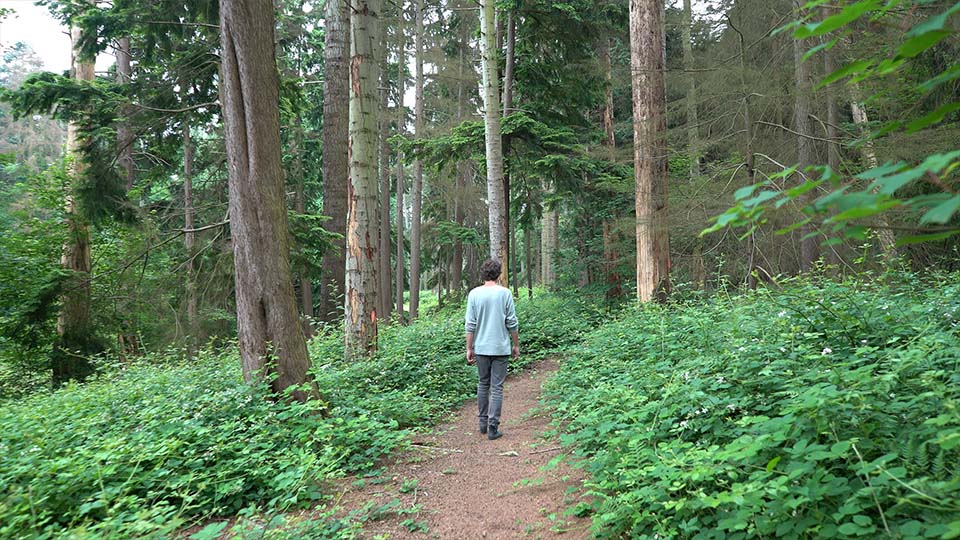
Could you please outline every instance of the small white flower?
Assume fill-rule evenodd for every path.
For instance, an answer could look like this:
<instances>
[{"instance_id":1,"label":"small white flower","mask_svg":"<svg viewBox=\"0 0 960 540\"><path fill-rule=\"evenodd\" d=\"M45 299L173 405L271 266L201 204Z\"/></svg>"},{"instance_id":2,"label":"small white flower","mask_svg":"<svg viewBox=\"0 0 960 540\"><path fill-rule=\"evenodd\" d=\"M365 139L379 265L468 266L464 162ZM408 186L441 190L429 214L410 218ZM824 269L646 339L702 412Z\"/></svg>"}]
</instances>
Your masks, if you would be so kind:
<instances>
[{"instance_id":1,"label":"small white flower","mask_svg":"<svg viewBox=\"0 0 960 540\"><path fill-rule=\"evenodd\" d=\"M679 423L679 424L681 428L686 429L688 425L688 421L684 420Z\"/></svg>"},{"instance_id":2,"label":"small white flower","mask_svg":"<svg viewBox=\"0 0 960 540\"><path fill-rule=\"evenodd\" d=\"M868 341L866 339L862 339L861 342L861 344L867 344Z\"/></svg>"},{"instance_id":3,"label":"small white flower","mask_svg":"<svg viewBox=\"0 0 960 540\"><path fill-rule=\"evenodd\" d=\"M787 314L786 310L781 310L777 315L777 316L782 318L787 316Z\"/></svg>"},{"instance_id":4,"label":"small white flower","mask_svg":"<svg viewBox=\"0 0 960 540\"><path fill-rule=\"evenodd\" d=\"M786 353L786 349L784 347L780 347L780 352L785 353Z\"/></svg>"},{"instance_id":5,"label":"small white flower","mask_svg":"<svg viewBox=\"0 0 960 540\"><path fill-rule=\"evenodd\" d=\"M825 356L830 354L833 352L832 349L831 349L827 347L822 350L822 355Z\"/></svg>"},{"instance_id":6,"label":"small white flower","mask_svg":"<svg viewBox=\"0 0 960 540\"><path fill-rule=\"evenodd\" d=\"M734 411L738 408L737 407L736 405L731 403L726 406L730 411Z\"/></svg>"},{"instance_id":7,"label":"small white flower","mask_svg":"<svg viewBox=\"0 0 960 540\"><path fill-rule=\"evenodd\" d=\"M719 383L723 383L725 382L725 378L723 376L719 376L718 375L717 380Z\"/></svg>"}]
</instances>

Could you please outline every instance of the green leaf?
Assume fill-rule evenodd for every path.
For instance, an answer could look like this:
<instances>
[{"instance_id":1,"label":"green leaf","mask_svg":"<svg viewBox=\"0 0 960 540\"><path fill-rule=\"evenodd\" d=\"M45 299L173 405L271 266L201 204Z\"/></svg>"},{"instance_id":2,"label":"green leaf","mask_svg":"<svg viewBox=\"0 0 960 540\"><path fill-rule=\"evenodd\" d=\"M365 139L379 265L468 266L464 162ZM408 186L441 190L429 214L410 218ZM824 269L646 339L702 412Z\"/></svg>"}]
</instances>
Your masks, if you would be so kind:
<instances>
[{"instance_id":1,"label":"green leaf","mask_svg":"<svg viewBox=\"0 0 960 540\"><path fill-rule=\"evenodd\" d=\"M855 207L837 214L829 219L828 222L840 222L872 216L899 205L900 201L894 200L878 204L874 206L866 207Z\"/></svg>"},{"instance_id":2,"label":"green leaf","mask_svg":"<svg viewBox=\"0 0 960 540\"><path fill-rule=\"evenodd\" d=\"M957 63L948 69L940 73L936 76L920 84L919 87L922 91L927 92L940 85L960 77L960 63Z\"/></svg>"},{"instance_id":3,"label":"green leaf","mask_svg":"<svg viewBox=\"0 0 960 540\"><path fill-rule=\"evenodd\" d=\"M897 239L897 246L909 245L913 244L938 241L946 239L960 233L960 229L956 230L948 231L938 233L918 235L913 235Z\"/></svg>"},{"instance_id":4,"label":"green leaf","mask_svg":"<svg viewBox=\"0 0 960 540\"><path fill-rule=\"evenodd\" d=\"M224 521L225 522L212 523L190 536L190 540L214 540L219 537L222 532L230 522Z\"/></svg>"},{"instance_id":5,"label":"green leaf","mask_svg":"<svg viewBox=\"0 0 960 540\"><path fill-rule=\"evenodd\" d=\"M898 56L905 58L912 58L932 47L951 34L951 32L940 30L925 33L912 38L901 44L898 50Z\"/></svg>"},{"instance_id":6,"label":"green leaf","mask_svg":"<svg viewBox=\"0 0 960 540\"><path fill-rule=\"evenodd\" d=\"M746 198L753 194L754 190L762 184L758 183L752 185L743 187L736 190L734 194L734 199L738 201Z\"/></svg>"},{"instance_id":7,"label":"green leaf","mask_svg":"<svg viewBox=\"0 0 960 540\"><path fill-rule=\"evenodd\" d=\"M953 215L960 207L960 195L956 195L931 209L920 218L920 224L928 224L932 223L941 224L947 223L951 219Z\"/></svg>"},{"instance_id":8,"label":"green leaf","mask_svg":"<svg viewBox=\"0 0 960 540\"><path fill-rule=\"evenodd\" d=\"M875 63L871 60L861 60L846 65L825 76L815 87L815 89L819 89L848 76L864 73Z\"/></svg>"},{"instance_id":9,"label":"green leaf","mask_svg":"<svg viewBox=\"0 0 960 540\"><path fill-rule=\"evenodd\" d=\"M943 120L946 116L955 111L960 110L960 101L948 103L940 107L934 111L926 115L907 124L907 133L913 133L934 124L938 123Z\"/></svg>"},{"instance_id":10,"label":"green leaf","mask_svg":"<svg viewBox=\"0 0 960 540\"><path fill-rule=\"evenodd\" d=\"M943 30L950 16L960 10L960 2L956 2L952 7L937 15L929 18L925 21L914 26L911 30L906 33L906 37L913 37L935 31Z\"/></svg>"},{"instance_id":11,"label":"green leaf","mask_svg":"<svg viewBox=\"0 0 960 540\"><path fill-rule=\"evenodd\" d=\"M802 60L804 62L821 50L829 50L833 48L839 40L840 38L838 37L828 41L820 44L812 48L804 53Z\"/></svg>"},{"instance_id":12,"label":"green leaf","mask_svg":"<svg viewBox=\"0 0 960 540\"><path fill-rule=\"evenodd\" d=\"M773 470L781 460L781 456L776 456L768 462L766 466L766 470L769 472Z\"/></svg>"},{"instance_id":13,"label":"green leaf","mask_svg":"<svg viewBox=\"0 0 960 540\"><path fill-rule=\"evenodd\" d=\"M845 7L841 12L826 18L819 22L805 25L798 28L794 33L794 37L798 39L803 39L828 33L848 24L862 16L866 12L876 8L882 3L878 0L861 0Z\"/></svg>"}]
</instances>

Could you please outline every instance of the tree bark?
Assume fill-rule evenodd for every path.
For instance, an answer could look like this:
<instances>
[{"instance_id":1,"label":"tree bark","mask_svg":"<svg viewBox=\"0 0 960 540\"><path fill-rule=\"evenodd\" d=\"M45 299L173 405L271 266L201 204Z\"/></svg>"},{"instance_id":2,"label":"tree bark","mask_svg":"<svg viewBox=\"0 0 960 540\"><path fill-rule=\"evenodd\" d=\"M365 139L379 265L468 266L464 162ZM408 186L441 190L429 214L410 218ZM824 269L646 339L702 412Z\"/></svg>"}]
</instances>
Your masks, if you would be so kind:
<instances>
[{"instance_id":1,"label":"tree bark","mask_svg":"<svg viewBox=\"0 0 960 540\"><path fill-rule=\"evenodd\" d=\"M746 63L745 56L746 52L745 37L741 30L730 21L730 26L738 35L738 42L740 77L740 87L743 111L744 131L744 137L742 141L746 161L747 181L748 185L756 184L755 155L753 146L754 138L754 128L750 102L751 92L746 75ZM748 287L752 289L756 288L757 282L754 270L756 251L755 235L751 233L747 240L747 262L744 280ZM697 264L704 267L704 285L706 272L703 257L702 238L698 238L697 247ZM744 28L742 9L736 9L739 16L739 26Z\"/></svg>"},{"instance_id":2,"label":"tree bark","mask_svg":"<svg viewBox=\"0 0 960 540\"><path fill-rule=\"evenodd\" d=\"M558 238L559 220L559 212L555 209L548 210L544 209L542 220L541 243L541 282L545 288L549 290L554 289L556 282L556 276L555 259L559 246Z\"/></svg>"},{"instance_id":3,"label":"tree bark","mask_svg":"<svg viewBox=\"0 0 960 540\"><path fill-rule=\"evenodd\" d=\"M797 159L799 170L804 171L813 164L815 151L810 119L812 84L808 65L802 59L805 49L804 40L793 39L794 69L796 89L794 113L794 129L797 133ZM814 228L808 223L801 228L802 232L800 266L802 272L808 272L812 270L818 257L818 248L816 237L812 236ZM799 14L802 4L801 0L794 0L794 7ZM803 179L798 174L799 183L803 183Z\"/></svg>"},{"instance_id":4,"label":"tree bark","mask_svg":"<svg viewBox=\"0 0 960 540\"><path fill-rule=\"evenodd\" d=\"M700 163L700 144L698 130L698 101L695 76L693 74L694 63L691 32L692 28L692 17L691 0L683 0L683 19L681 23L683 62L687 83L686 102L687 124L686 128L688 143L688 155L690 162L690 175L695 178L701 174Z\"/></svg>"},{"instance_id":5,"label":"tree bark","mask_svg":"<svg viewBox=\"0 0 960 540\"><path fill-rule=\"evenodd\" d=\"M325 13L324 84L324 120L322 156L323 164L323 213L330 218L324 226L328 232L345 235L346 227L348 168L348 140L349 68L350 3L346 0L327 0ZM339 320L345 284L345 252L346 238L341 238L336 245L338 249L325 251L321 264L322 278L320 292L319 317L326 322Z\"/></svg>"},{"instance_id":6,"label":"tree bark","mask_svg":"<svg viewBox=\"0 0 960 540\"><path fill-rule=\"evenodd\" d=\"M94 330L92 326L90 274L92 267L90 227L80 214L72 191L73 186L79 185L86 168L80 151L81 145L78 135L80 126L70 122L67 127L66 150L71 159L71 193L67 195L65 205L68 234L61 256L61 266L72 274L66 286L66 291L61 298L61 308L57 323L58 338L52 358L52 383L56 387L72 379L83 380L94 372L93 367L86 355L92 352ZM73 77L81 81L94 81L94 64L78 58L75 48L72 59ZM72 46L76 47L82 36L79 27L72 27L71 32Z\"/></svg>"},{"instance_id":7,"label":"tree bark","mask_svg":"<svg viewBox=\"0 0 960 540\"><path fill-rule=\"evenodd\" d=\"M134 136L133 131L130 127L131 123L130 118L132 108L128 105L123 107L123 121L117 126L117 134L119 154L118 162L124 172L127 192L133 188L135 176L135 165L133 157L133 150ZM130 44L130 38L120 38L116 54L116 79L119 84L129 84L132 79L132 74Z\"/></svg>"},{"instance_id":8,"label":"tree bark","mask_svg":"<svg viewBox=\"0 0 960 540\"><path fill-rule=\"evenodd\" d=\"M504 287L512 280L514 283L514 289L516 297L517 278L515 267L515 237L513 233L515 229L511 224L510 208L511 194L511 179L509 165L504 168L503 181L504 197L503 212L503 219L506 237L506 249L503 261L508 270L504 272ZM513 93L515 62L516 24L514 10L507 11L507 31L505 72L503 85L504 89L503 98L503 117L507 116L513 108ZM509 156L511 142L509 137L501 141L504 155Z\"/></svg>"},{"instance_id":9,"label":"tree bark","mask_svg":"<svg viewBox=\"0 0 960 540\"><path fill-rule=\"evenodd\" d=\"M395 283L396 308L399 319L404 321L404 278L405 274L404 253L404 186L405 174L403 160L403 152L398 150L397 160L397 184L396 188L397 228L396 237L397 235ZM406 65L406 47L402 4L398 8L398 16L397 31L399 35L398 54L398 76L397 133L402 135L405 131L406 121L406 111L403 100L406 90L404 69Z\"/></svg>"},{"instance_id":10,"label":"tree bark","mask_svg":"<svg viewBox=\"0 0 960 540\"><path fill-rule=\"evenodd\" d=\"M500 122L499 78L498 73L496 39L494 23L495 9L494 0L481 0L481 28L483 88L487 182L490 257L499 260L502 265L500 284L507 287L507 236L504 218L504 206L503 161Z\"/></svg>"},{"instance_id":11,"label":"tree bark","mask_svg":"<svg viewBox=\"0 0 960 540\"><path fill-rule=\"evenodd\" d=\"M377 291L376 267L377 195L377 87L379 79L374 43L378 42L377 33L378 0L353 0L351 15L351 40L349 130L350 180L348 190L345 325L345 353L348 358L357 358L370 355L377 350L377 317L375 308Z\"/></svg>"},{"instance_id":12,"label":"tree bark","mask_svg":"<svg viewBox=\"0 0 960 540\"><path fill-rule=\"evenodd\" d=\"M617 299L622 297L624 293L620 274L616 271L617 263L620 257L618 248L621 238L617 228L617 222L620 217L614 208L608 217L602 222L604 271L607 288L606 295L608 299ZM612 75L612 65L610 56L609 39L602 38L600 44L599 55L605 81L604 94L604 104L602 110L602 120L604 135L601 141L601 145L605 152L607 159L615 161L615 141L613 106Z\"/></svg>"},{"instance_id":13,"label":"tree bark","mask_svg":"<svg viewBox=\"0 0 960 540\"><path fill-rule=\"evenodd\" d=\"M878 223L880 227L874 230L877 235L883 255L887 260L891 260L897 256L896 238L892 230L885 228L889 225L886 216L881 213L876 216ZM869 120L866 111L859 103L859 85L851 85L851 112L853 121L863 136L867 136L867 127ZM879 164L872 140L866 138L861 151L868 168L876 168Z\"/></svg>"},{"instance_id":14,"label":"tree bark","mask_svg":"<svg viewBox=\"0 0 960 540\"><path fill-rule=\"evenodd\" d=\"M392 308L391 273L390 212L391 193L390 186L390 167L389 122L388 107L389 85L387 33L385 27L381 30L380 43L380 114L379 118L380 126L380 152L379 159L380 197L379 202L380 214L378 259L379 263L378 274L379 283L378 300L378 312L381 319L389 319Z\"/></svg>"},{"instance_id":15,"label":"tree bark","mask_svg":"<svg viewBox=\"0 0 960 540\"><path fill-rule=\"evenodd\" d=\"M196 281L196 268L195 259L197 255L196 249L195 214L193 187L193 165L194 151L190 129L190 120L185 118L183 128L183 149L184 157L183 164L184 186L184 220L185 228L184 241L187 258L186 267L186 292L188 332L188 356L193 357L200 343L199 314Z\"/></svg>"},{"instance_id":16,"label":"tree bark","mask_svg":"<svg viewBox=\"0 0 960 540\"><path fill-rule=\"evenodd\" d=\"M634 149L636 204L637 295L640 302L666 301L670 291L669 266L669 239L667 223L668 202L667 195L666 120L664 74L665 60L663 4L654 0L630 0L630 24L634 127Z\"/></svg>"},{"instance_id":17,"label":"tree bark","mask_svg":"<svg viewBox=\"0 0 960 540\"><path fill-rule=\"evenodd\" d=\"M466 119L467 97L465 75L466 77L466 52L469 47L469 26L461 21L459 32L459 55L457 93L457 121L462 122ZM464 210L467 179L469 171L470 161L462 161L457 164L456 179L456 188L454 198L454 221L460 226L464 226L465 214ZM450 279L452 287L461 290L463 285L463 278L462 274L464 261L463 252L463 242L457 238L453 244Z\"/></svg>"},{"instance_id":18,"label":"tree bark","mask_svg":"<svg viewBox=\"0 0 960 540\"><path fill-rule=\"evenodd\" d=\"M533 275L532 244L532 237L531 228L527 227L524 231L526 268L525 267L528 290L528 298L533 299Z\"/></svg>"},{"instance_id":19,"label":"tree bark","mask_svg":"<svg viewBox=\"0 0 960 540\"><path fill-rule=\"evenodd\" d=\"M296 384L292 397L302 401L316 394L316 388L307 386L310 363L297 309L289 260L289 240L281 155L279 120L279 79L274 53L274 12L271 0L222 0L220 7L221 55L221 109L224 122L229 178L229 208L234 250L238 335L245 381L266 380L277 395Z\"/></svg>"},{"instance_id":20,"label":"tree bark","mask_svg":"<svg viewBox=\"0 0 960 540\"><path fill-rule=\"evenodd\" d=\"M418 158L414 163L414 174L412 190L412 205L410 251L410 277L409 316L411 323L418 317L419 303L420 281L421 239L421 223L423 184L423 164ZM415 121L414 132L415 138L420 138L423 134L424 110L423 41L424 26L423 21L423 0L416 0L415 7Z\"/></svg>"}]
</instances>

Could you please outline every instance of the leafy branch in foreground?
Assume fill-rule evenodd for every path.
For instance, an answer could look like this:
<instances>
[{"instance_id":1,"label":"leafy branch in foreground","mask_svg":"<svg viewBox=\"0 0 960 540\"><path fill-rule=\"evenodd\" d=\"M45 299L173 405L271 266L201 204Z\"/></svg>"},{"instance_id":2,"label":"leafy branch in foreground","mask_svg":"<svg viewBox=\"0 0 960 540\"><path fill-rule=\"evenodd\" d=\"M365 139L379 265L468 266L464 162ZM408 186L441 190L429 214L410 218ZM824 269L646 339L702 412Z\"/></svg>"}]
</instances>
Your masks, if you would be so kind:
<instances>
[{"instance_id":1,"label":"leafy branch in foreground","mask_svg":"<svg viewBox=\"0 0 960 540\"><path fill-rule=\"evenodd\" d=\"M747 227L751 231L766 222L769 214L789 203L800 203L807 218L776 232L784 234L816 221L822 229L814 234L834 235L827 243L841 242L841 237L863 239L870 229L895 228L907 231L896 241L899 245L946 239L960 233L960 224L954 218L960 206L957 171L960 166L960 150L931 152L919 159L875 164L856 174L846 175L827 166L809 167L802 176L804 181L788 188L785 180L799 172L796 167L786 168L763 181L740 189L735 194L735 205L717 217L701 235L727 227ZM816 87L821 88L844 80L854 88L861 82L888 78L903 71L925 54L955 43L956 31L948 20L960 10L958 2L946 8L935 12L911 27L889 54L871 58L859 58L825 76ZM908 117L883 122L861 139L849 144L855 148L895 133L913 134L942 124L960 110L960 101L954 87L960 76L960 60L955 54L948 62L937 64L933 76L909 85L906 91L916 103L935 102L927 111L917 113L918 106L910 107ZM850 2L820 20L810 21L823 1L817 0L804 5L808 13L780 30L793 28L795 39L835 37L809 50L804 60L833 47L852 32L857 23L871 24L888 19L897 7L909 7L910 15L930 9L924 2L881 2L874 0ZM911 220L906 227L892 227L883 221L874 222L869 219L895 212Z\"/></svg>"}]
</instances>

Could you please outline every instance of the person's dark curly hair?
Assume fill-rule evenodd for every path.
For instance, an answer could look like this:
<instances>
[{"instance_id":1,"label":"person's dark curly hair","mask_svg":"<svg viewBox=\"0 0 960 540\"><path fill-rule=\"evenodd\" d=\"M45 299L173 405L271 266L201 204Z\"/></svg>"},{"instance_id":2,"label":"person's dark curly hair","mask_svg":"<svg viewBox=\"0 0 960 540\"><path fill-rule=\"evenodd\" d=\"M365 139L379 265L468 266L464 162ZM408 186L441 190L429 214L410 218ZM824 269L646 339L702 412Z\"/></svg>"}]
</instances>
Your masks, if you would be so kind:
<instances>
[{"instance_id":1,"label":"person's dark curly hair","mask_svg":"<svg viewBox=\"0 0 960 540\"><path fill-rule=\"evenodd\" d=\"M499 277L501 273L502 267L501 263L497 260L493 259L488 259L480 266L480 275L483 281L496 281Z\"/></svg>"}]
</instances>

